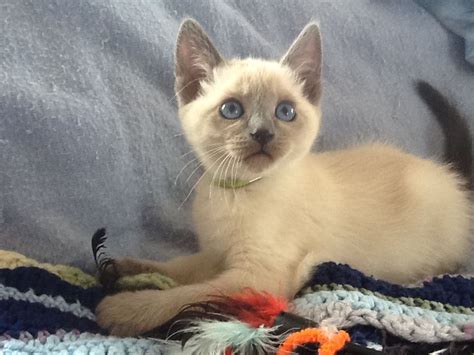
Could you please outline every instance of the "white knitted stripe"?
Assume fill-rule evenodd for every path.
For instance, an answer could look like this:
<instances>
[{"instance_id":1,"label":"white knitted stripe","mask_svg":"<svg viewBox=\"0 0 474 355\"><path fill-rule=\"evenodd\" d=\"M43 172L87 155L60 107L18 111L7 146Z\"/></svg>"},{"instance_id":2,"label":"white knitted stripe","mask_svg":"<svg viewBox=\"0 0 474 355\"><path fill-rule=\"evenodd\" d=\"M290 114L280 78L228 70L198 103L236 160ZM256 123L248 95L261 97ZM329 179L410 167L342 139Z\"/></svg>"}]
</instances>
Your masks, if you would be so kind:
<instances>
[{"instance_id":1,"label":"white knitted stripe","mask_svg":"<svg viewBox=\"0 0 474 355\"><path fill-rule=\"evenodd\" d=\"M442 324L459 324L474 323L474 316L472 313L468 314L442 311L434 311L430 309L402 304L376 296L375 294L365 294L358 291L336 290L332 291L320 291L304 295L305 301L315 305L327 304L332 302L347 301L351 303L353 309L370 309L379 312L389 312L395 314L402 314L414 318L419 317L432 318Z\"/></svg>"},{"instance_id":2,"label":"white knitted stripe","mask_svg":"<svg viewBox=\"0 0 474 355\"><path fill-rule=\"evenodd\" d=\"M54 308L64 312L71 313L76 316L82 318L86 318L92 321L95 321L95 316L93 312L87 308L81 305L79 301L72 303L66 302L62 296L57 296L53 297L48 295L37 295L31 289L26 292L21 292L15 288L2 285L0 285L0 300L4 300L13 299L19 301L24 301L32 303L38 303L48 308Z\"/></svg>"},{"instance_id":3,"label":"white knitted stripe","mask_svg":"<svg viewBox=\"0 0 474 355\"><path fill-rule=\"evenodd\" d=\"M358 309L354 310L350 302L346 301L333 302L316 306L301 299L297 299L293 303L295 307L294 311L298 314L311 319L323 326L333 326L339 329L356 325L370 325L377 328L385 330L395 335L414 342L426 342L428 343L450 341L458 341L471 340L470 336L462 331L458 326L442 324L431 318L425 317L412 317L402 314L395 314L383 311L376 311L368 309Z\"/></svg>"}]
</instances>

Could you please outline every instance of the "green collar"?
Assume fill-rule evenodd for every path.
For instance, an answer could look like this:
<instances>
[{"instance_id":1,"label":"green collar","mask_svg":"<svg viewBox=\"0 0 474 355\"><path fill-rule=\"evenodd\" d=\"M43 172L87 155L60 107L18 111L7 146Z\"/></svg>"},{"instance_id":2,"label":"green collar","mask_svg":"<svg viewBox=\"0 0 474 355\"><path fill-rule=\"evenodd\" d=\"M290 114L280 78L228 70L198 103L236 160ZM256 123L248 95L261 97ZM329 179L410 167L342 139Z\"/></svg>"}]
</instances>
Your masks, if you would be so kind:
<instances>
[{"instance_id":1,"label":"green collar","mask_svg":"<svg viewBox=\"0 0 474 355\"><path fill-rule=\"evenodd\" d=\"M216 180L213 182L214 186L220 187L226 189L237 189L245 187L249 185L262 179L262 176L251 179L252 180L228 179Z\"/></svg>"}]
</instances>

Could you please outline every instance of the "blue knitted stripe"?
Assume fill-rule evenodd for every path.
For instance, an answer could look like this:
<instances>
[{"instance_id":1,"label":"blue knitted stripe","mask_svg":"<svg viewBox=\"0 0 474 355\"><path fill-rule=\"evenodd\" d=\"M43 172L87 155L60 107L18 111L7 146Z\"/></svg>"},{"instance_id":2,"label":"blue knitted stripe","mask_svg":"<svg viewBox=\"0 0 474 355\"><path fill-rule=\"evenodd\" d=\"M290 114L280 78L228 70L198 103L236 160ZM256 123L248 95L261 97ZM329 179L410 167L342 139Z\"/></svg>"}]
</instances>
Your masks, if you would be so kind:
<instances>
[{"instance_id":1,"label":"blue knitted stripe","mask_svg":"<svg viewBox=\"0 0 474 355\"><path fill-rule=\"evenodd\" d=\"M321 285L334 283L351 285L356 288L362 288L385 295L393 297L405 297L420 298L428 300L456 306L461 306L470 308L474 306L474 281L460 276L444 276L425 283L422 287L409 288L379 280L377 280L349 267L348 265L337 264L332 262L327 262L315 268L313 275L306 285L304 289L313 285Z\"/></svg>"},{"instance_id":2,"label":"blue knitted stripe","mask_svg":"<svg viewBox=\"0 0 474 355\"><path fill-rule=\"evenodd\" d=\"M449 325L456 325L468 323L474 323L474 315L434 311L418 307L414 307L396 303L385 300L372 295L365 295L357 291L336 290L338 291L321 291L308 294L294 301L297 305L300 303L308 303L315 307L320 305L341 302L349 302L354 310L373 310L384 314L405 315L412 318L421 320L427 318L434 320L442 324Z\"/></svg>"},{"instance_id":3,"label":"blue knitted stripe","mask_svg":"<svg viewBox=\"0 0 474 355\"><path fill-rule=\"evenodd\" d=\"M45 294L51 296L61 296L69 303L73 303L78 301L84 306L93 310L104 295L101 289L96 287L85 289L71 284L61 279L57 276L43 269L32 267L20 267L13 269L0 269L0 284L18 289L21 292L26 292L32 288L37 295Z\"/></svg>"},{"instance_id":4,"label":"blue knitted stripe","mask_svg":"<svg viewBox=\"0 0 474 355\"><path fill-rule=\"evenodd\" d=\"M0 300L0 334L5 333L13 337L18 337L21 331L26 331L33 334L46 330L51 333L55 332L59 329L71 330L76 329L80 331L98 332L99 329L96 323L86 318L77 317L70 313L62 312L58 309L45 307L38 303L33 303L22 301L11 300Z\"/></svg>"},{"instance_id":5,"label":"blue knitted stripe","mask_svg":"<svg viewBox=\"0 0 474 355\"><path fill-rule=\"evenodd\" d=\"M48 308L55 308L63 312L68 312L73 314L78 317L87 318L95 322L95 316L90 309L83 307L79 302L71 303L67 303L62 296L56 296L54 297L46 295L36 295L32 289L26 292L19 292L16 288L10 287L6 287L0 284L0 300L10 300L23 301L33 303L38 303Z\"/></svg>"},{"instance_id":6,"label":"blue knitted stripe","mask_svg":"<svg viewBox=\"0 0 474 355\"><path fill-rule=\"evenodd\" d=\"M346 330L351 337L351 342L358 344L365 345L371 343L378 344L382 344L383 339L383 335L381 330L371 326L367 325L357 325Z\"/></svg>"},{"instance_id":7,"label":"blue knitted stripe","mask_svg":"<svg viewBox=\"0 0 474 355\"><path fill-rule=\"evenodd\" d=\"M79 335L72 333L68 333L60 337L56 335L51 335L41 341L35 340L25 341L13 339L13 340L0 341L0 347L5 355L42 354L72 354L76 355L101 354L147 354L151 355L172 354L176 354L181 353L181 345L176 342L170 342L146 339L132 338L127 338L105 337L98 334L83 333Z\"/></svg>"},{"instance_id":8,"label":"blue knitted stripe","mask_svg":"<svg viewBox=\"0 0 474 355\"><path fill-rule=\"evenodd\" d=\"M99 334L70 332L65 334L52 334L46 337L42 336L38 338L30 338L30 340L18 340L16 339L0 340L0 348L7 354L15 352L24 352L31 353L41 351L48 352L66 350L70 353L74 350L74 354L79 353L83 354L78 350L84 350L84 354L88 354L92 351L102 351L101 354L108 352L106 350L113 350L121 354L137 354L141 353L152 354L158 354L162 353L171 354L173 350L180 353L181 347L180 343L156 341L152 340L133 338L118 339L113 337L106 337ZM381 330L368 326L356 326L347 330L351 337L352 342L363 345L372 343L381 344L383 339Z\"/></svg>"}]
</instances>

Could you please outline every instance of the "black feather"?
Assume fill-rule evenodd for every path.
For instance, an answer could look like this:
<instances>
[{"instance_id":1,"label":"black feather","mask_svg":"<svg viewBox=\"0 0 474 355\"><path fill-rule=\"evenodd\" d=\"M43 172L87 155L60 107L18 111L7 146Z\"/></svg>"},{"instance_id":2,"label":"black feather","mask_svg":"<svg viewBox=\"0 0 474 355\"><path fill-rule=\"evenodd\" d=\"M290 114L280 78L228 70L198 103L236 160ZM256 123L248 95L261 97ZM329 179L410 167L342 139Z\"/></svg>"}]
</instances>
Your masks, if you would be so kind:
<instances>
[{"instance_id":1,"label":"black feather","mask_svg":"<svg viewBox=\"0 0 474 355\"><path fill-rule=\"evenodd\" d=\"M105 248L105 242L107 238L106 232L106 228L100 228L93 234L91 242L92 250L95 262L97 267L99 267L99 258L102 253L98 253Z\"/></svg>"},{"instance_id":2,"label":"black feather","mask_svg":"<svg viewBox=\"0 0 474 355\"><path fill-rule=\"evenodd\" d=\"M114 261L106 252L106 247L105 243L107 239L106 228L99 228L94 234L91 241L92 250L94 258L98 272L98 277L99 281L106 291L110 292L114 292L114 287L116 282L119 277Z\"/></svg>"}]
</instances>

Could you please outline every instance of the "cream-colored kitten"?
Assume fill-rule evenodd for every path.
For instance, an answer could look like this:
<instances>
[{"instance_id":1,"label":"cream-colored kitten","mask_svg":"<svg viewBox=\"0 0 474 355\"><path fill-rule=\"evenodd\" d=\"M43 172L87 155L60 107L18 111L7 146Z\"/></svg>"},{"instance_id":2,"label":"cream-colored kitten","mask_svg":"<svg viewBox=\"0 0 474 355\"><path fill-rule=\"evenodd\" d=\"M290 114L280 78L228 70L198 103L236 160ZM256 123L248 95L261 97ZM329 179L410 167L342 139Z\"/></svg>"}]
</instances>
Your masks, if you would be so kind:
<instances>
[{"instance_id":1,"label":"cream-colored kitten","mask_svg":"<svg viewBox=\"0 0 474 355\"><path fill-rule=\"evenodd\" d=\"M310 149L317 135L320 121L321 43L318 26L309 23L280 62L251 59L223 60L197 22L186 20L181 27L177 43L176 62L176 88L179 101L179 114L185 134L206 169L197 186L193 209L194 222L201 249L197 254L178 258L165 263L128 259L117 260L114 265L120 275L154 271L166 273L183 285L172 290L128 292L108 297L97 307L97 318L100 325L119 335L139 334L154 328L174 316L183 305L204 300L211 294L235 292L246 286L292 298L303 284L313 266L325 261L346 263L369 274L394 282L410 282L428 275L453 271L467 257L470 207L462 178L445 166L407 154L395 148L380 144L312 155ZM469 133L464 133L464 140L469 140Z\"/></svg>"}]
</instances>

